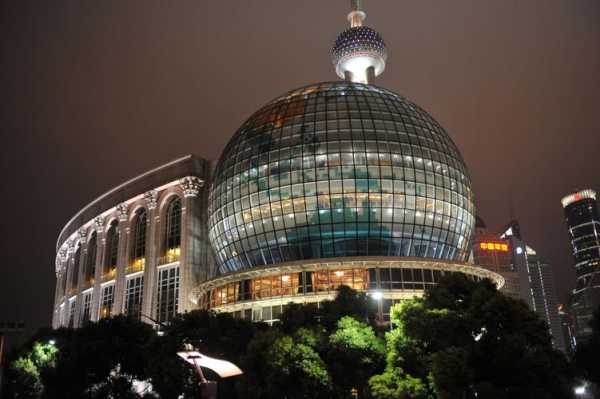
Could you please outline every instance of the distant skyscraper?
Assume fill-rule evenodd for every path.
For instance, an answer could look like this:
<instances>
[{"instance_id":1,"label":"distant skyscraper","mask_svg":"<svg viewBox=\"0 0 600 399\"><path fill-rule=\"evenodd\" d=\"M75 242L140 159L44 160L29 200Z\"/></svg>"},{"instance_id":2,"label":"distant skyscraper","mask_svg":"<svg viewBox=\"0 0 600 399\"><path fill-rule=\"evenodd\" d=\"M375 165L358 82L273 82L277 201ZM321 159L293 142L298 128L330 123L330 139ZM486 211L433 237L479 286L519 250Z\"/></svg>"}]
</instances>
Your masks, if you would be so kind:
<instances>
[{"instance_id":1,"label":"distant skyscraper","mask_svg":"<svg viewBox=\"0 0 600 399\"><path fill-rule=\"evenodd\" d=\"M474 240L473 245L473 260L476 265L502 275L505 280L505 285L500 290L505 294L519 300L519 276L513 265L511 253L510 244L508 240L499 238L499 234L490 233L487 228L483 220L477 215Z\"/></svg>"},{"instance_id":2,"label":"distant skyscraper","mask_svg":"<svg viewBox=\"0 0 600 399\"><path fill-rule=\"evenodd\" d=\"M522 240L520 233L520 227L517 221L512 221L506 227L500 238L508 241L511 254L513 269L517 271L518 275L519 297L548 324L554 347L562 351L566 351L567 347L558 311L558 305L552 269L551 265L545 260L531 247Z\"/></svg>"},{"instance_id":3,"label":"distant skyscraper","mask_svg":"<svg viewBox=\"0 0 600 399\"><path fill-rule=\"evenodd\" d=\"M577 280L570 302L570 308L573 315L576 339L585 339L591 332L589 325L594 309L600 305L600 220L597 207L596 192L590 189L586 189L566 196L561 201L564 209L575 266Z\"/></svg>"}]
</instances>

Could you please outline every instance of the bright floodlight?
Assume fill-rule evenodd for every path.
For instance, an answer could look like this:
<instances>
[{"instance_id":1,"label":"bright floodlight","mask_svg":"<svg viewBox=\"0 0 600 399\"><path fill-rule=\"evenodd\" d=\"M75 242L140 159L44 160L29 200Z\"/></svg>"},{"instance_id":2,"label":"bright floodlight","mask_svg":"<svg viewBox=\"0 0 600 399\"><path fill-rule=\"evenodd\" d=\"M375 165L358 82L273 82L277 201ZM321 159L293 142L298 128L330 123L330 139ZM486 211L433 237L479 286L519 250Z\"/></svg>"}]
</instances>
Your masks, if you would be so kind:
<instances>
[{"instance_id":1,"label":"bright floodlight","mask_svg":"<svg viewBox=\"0 0 600 399\"><path fill-rule=\"evenodd\" d=\"M49 345L55 345L56 341L52 339L48 341Z\"/></svg>"},{"instance_id":2,"label":"bright floodlight","mask_svg":"<svg viewBox=\"0 0 600 399\"><path fill-rule=\"evenodd\" d=\"M383 294L379 291L376 291L371 294L372 299L379 300L383 298Z\"/></svg>"},{"instance_id":3,"label":"bright floodlight","mask_svg":"<svg viewBox=\"0 0 600 399\"><path fill-rule=\"evenodd\" d=\"M232 377L243 374L242 370L234 364L230 362L209 357L196 351L177 352L181 358L196 368L201 367L210 369L222 378Z\"/></svg>"},{"instance_id":4,"label":"bright floodlight","mask_svg":"<svg viewBox=\"0 0 600 399\"><path fill-rule=\"evenodd\" d=\"M584 395L586 391L585 386L579 386L575 388L575 394L578 395Z\"/></svg>"}]
</instances>

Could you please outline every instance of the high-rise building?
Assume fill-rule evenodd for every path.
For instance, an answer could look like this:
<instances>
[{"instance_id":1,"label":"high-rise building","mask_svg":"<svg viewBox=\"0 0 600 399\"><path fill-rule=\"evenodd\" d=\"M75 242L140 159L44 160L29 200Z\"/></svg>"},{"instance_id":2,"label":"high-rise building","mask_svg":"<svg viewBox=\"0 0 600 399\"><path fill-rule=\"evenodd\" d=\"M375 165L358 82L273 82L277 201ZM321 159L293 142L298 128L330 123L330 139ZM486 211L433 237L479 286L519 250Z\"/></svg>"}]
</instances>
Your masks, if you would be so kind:
<instances>
[{"instance_id":1,"label":"high-rise building","mask_svg":"<svg viewBox=\"0 0 600 399\"><path fill-rule=\"evenodd\" d=\"M590 322L594 311L600 304L600 220L597 207L596 192L590 189L586 189L565 196L562 200L574 261L576 277L576 284L571 296L569 307L572 314L575 330L575 336L577 340L585 339L591 332Z\"/></svg>"},{"instance_id":2,"label":"high-rise building","mask_svg":"<svg viewBox=\"0 0 600 399\"><path fill-rule=\"evenodd\" d=\"M519 223L512 220L499 237L508 241L511 254L513 268L518 273L519 297L543 320L547 323L552 338L553 346L566 353L568 347L563 332L561 320L559 316L557 296L552 266L531 247L524 242L521 236Z\"/></svg>"},{"instance_id":3,"label":"high-rise building","mask_svg":"<svg viewBox=\"0 0 600 399\"><path fill-rule=\"evenodd\" d=\"M379 33L363 24L366 15L360 1L354 0L348 18L352 26L339 35L332 50L332 62L342 81L314 83L285 93L258 110L234 133L213 170L204 159L168 165L127 183L97 199L73 218L59 237L57 264L58 278L54 325L78 325L80 320L120 313L143 314L167 323L174 313L196 307L231 313L238 317L269 322L277 319L289 302L317 304L333 298L342 284L374 295L382 319L393 302L420 295L447 274L462 274L473 280L490 279L502 288L505 279L499 274L466 262L474 230L475 210L468 169L457 147L442 126L417 105L392 91L373 85L373 79L384 71L388 51Z\"/></svg>"},{"instance_id":4,"label":"high-rise building","mask_svg":"<svg viewBox=\"0 0 600 399\"><path fill-rule=\"evenodd\" d=\"M505 239L501 239L498 234L489 232L483 220L477 215L475 233L473 244L473 260L476 265L502 275L505 279L505 283L501 290L505 294L516 299L520 298L519 289L519 277L513 263L512 254L509 241Z\"/></svg>"}]
</instances>

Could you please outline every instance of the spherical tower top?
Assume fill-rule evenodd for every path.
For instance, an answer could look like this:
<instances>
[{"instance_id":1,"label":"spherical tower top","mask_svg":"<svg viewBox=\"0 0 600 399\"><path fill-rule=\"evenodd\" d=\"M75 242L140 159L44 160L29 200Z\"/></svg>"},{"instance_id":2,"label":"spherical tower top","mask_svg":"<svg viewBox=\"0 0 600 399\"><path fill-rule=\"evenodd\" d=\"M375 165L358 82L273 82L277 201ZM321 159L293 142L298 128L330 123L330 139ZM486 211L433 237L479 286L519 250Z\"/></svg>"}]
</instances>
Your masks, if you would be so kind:
<instances>
[{"instance_id":1,"label":"spherical tower top","mask_svg":"<svg viewBox=\"0 0 600 399\"><path fill-rule=\"evenodd\" d=\"M332 62L339 77L349 81L361 83L371 83L373 79L384 71L387 59L387 50L384 42L380 34L372 28L362 25L363 21L366 17L365 13L362 9L362 2L358 0L352 0L352 10L348 15L348 19L352 26L343 32L338 36L332 49Z\"/></svg>"}]
</instances>

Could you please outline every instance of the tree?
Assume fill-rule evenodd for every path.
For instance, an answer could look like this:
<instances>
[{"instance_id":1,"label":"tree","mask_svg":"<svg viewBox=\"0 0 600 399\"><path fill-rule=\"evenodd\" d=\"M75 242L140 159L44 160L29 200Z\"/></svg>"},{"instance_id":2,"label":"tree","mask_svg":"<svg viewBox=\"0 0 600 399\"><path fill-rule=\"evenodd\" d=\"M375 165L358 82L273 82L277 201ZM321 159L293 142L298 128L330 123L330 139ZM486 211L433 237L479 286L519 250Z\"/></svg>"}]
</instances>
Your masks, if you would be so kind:
<instances>
[{"instance_id":1,"label":"tree","mask_svg":"<svg viewBox=\"0 0 600 399\"><path fill-rule=\"evenodd\" d=\"M195 346L204 354L221 359L227 360L239 365L240 361L256 331L265 327L246 320L236 319L227 314L199 310L178 315L165 329L163 337L155 337L150 344L148 354L149 358L146 374L152 381L154 389L160 394L161 398L178 398L182 391L192 397L199 394L199 381L195 373L194 369L177 357L176 353L182 350L184 343L189 343ZM219 397L234 397L236 378L219 381ZM206 370L207 376L214 380L219 378Z\"/></svg>"},{"instance_id":2,"label":"tree","mask_svg":"<svg viewBox=\"0 0 600 399\"><path fill-rule=\"evenodd\" d=\"M42 374L45 370L54 366L56 357L58 350L54 345L35 340L32 345L31 350L27 351L11 363L7 375L9 383L7 388L8 394L15 398L41 398L45 393L45 387L42 378Z\"/></svg>"},{"instance_id":3,"label":"tree","mask_svg":"<svg viewBox=\"0 0 600 399\"><path fill-rule=\"evenodd\" d=\"M321 302L318 314L319 321L328 331L332 331L336 327L338 320L345 316L349 316L355 319L367 321L370 317L371 309L369 306L369 300L366 293L357 291L347 286L343 285L338 288L336 296L334 300Z\"/></svg>"},{"instance_id":4,"label":"tree","mask_svg":"<svg viewBox=\"0 0 600 399\"><path fill-rule=\"evenodd\" d=\"M424 398L430 396L442 399L486 397L499 398L571 398L572 380L566 359L561 353L553 349L547 325L521 301L516 301L499 293L490 281L474 282L461 275L453 275L444 279L438 286L427 291L424 298L408 300L392 308L392 318L395 328L387 337L389 355L385 372L371 379L371 387L375 397L382 399L401 398Z\"/></svg>"},{"instance_id":5,"label":"tree","mask_svg":"<svg viewBox=\"0 0 600 399\"><path fill-rule=\"evenodd\" d=\"M318 332L304 328L300 328L292 335L285 334L275 329L260 332L251 342L242 363L244 369L246 373L242 387L242 397L259 399L276 398L331 398L331 381L326 365L317 350L320 338Z\"/></svg>"},{"instance_id":6,"label":"tree","mask_svg":"<svg viewBox=\"0 0 600 399\"><path fill-rule=\"evenodd\" d=\"M366 397L369 393L368 379L383 369L385 357L385 345L382 339L377 337L372 327L349 316L344 316L337 323L337 329L329 336L329 347L327 355L327 362L334 385L340 397L348 396L352 389L356 389L359 397Z\"/></svg>"},{"instance_id":7,"label":"tree","mask_svg":"<svg viewBox=\"0 0 600 399\"><path fill-rule=\"evenodd\" d=\"M147 366L147 345L156 334L150 325L125 316L117 316L110 318L102 319L94 323L87 323L82 327L63 334L64 338L56 338L56 344L59 349L55 367L47 370L44 380L48 398L80 398L85 396L94 385L104 383L113 371L118 368L121 374L143 380L145 379L145 370Z\"/></svg>"},{"instance_id":8,"label":"tree","mask_svg":"<svg viewBox=\"0 0 600 399\"><path fill-rule=\"evenodd\" d=\"M575 363L579 374L586 380L593 382L596 386L600 386L600 369L598 366L598 361L600 354L600 305L595 311L589 326L592 328L592 333L588 340L579 344L575 354Z\"/></svg>"}]
</instances>

